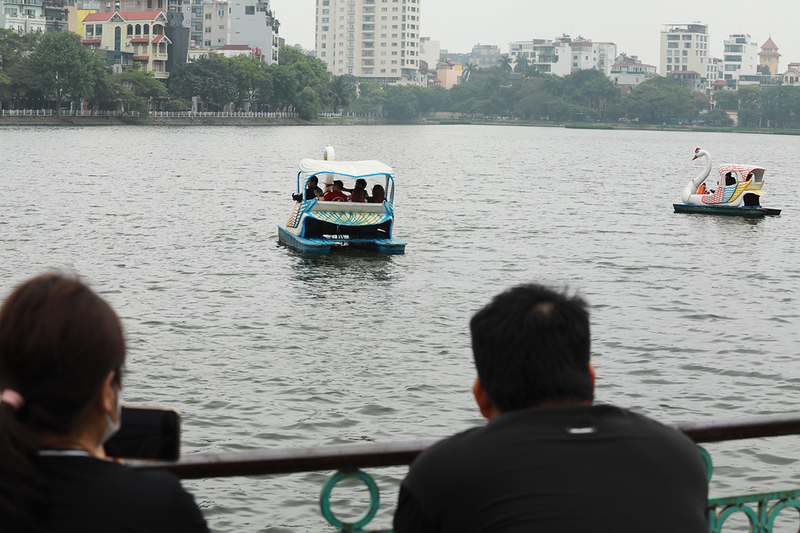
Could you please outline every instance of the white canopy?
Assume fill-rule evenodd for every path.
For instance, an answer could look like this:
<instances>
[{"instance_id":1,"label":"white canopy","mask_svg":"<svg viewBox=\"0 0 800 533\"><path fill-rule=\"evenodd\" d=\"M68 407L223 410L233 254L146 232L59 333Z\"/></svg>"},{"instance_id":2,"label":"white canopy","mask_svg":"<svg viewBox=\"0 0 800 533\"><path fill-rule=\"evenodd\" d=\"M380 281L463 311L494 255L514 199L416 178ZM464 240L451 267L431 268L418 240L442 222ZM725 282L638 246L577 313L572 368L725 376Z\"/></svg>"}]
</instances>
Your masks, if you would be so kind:
<instances>
[{"instance_id":1,"label":"white canopy","mask_svg":"<svg viewBox=\"0 0 800 533\"><path fill-rule=\"evenodd\" d=\"M307 177L309 176L328 173L356 178L380 175L388 175L393 177L393 172L392 168L376 160L358 161L331 161L307 159L302 159L299 164L299 171Z\"/></svg>"}]
</instances>

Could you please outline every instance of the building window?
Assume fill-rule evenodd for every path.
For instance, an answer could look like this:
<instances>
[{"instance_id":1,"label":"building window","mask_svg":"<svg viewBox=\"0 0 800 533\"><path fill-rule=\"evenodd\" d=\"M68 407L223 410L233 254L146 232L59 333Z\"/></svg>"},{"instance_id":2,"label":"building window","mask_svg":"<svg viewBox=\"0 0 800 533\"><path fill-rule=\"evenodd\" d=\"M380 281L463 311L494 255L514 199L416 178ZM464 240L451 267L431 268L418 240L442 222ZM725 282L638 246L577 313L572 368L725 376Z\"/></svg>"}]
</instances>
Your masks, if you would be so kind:
<instances>
[{"instance_id":1,"label":"building window","mask_svg":"<svg viewBox=\"0 0 800 533\"><path fill-rule=\"evenodd\" d=\"M210 47L211 45L211 41L209 40L210 41L205 41L205 43L204 43L206 47Z\"/></svg>"},{"instance_id":2,"label":"building window","mask_svg":"<svg viewBox=\"0 0 800 533\"><path fill-rule=\"evenodd\" d=\"M255 13L255 6L245 6L245 15L254 15Z\"/></svg>"},{"instance_id":3,"label":"building window","mask_svg":"<svg viewBox=\"0 0 800 533\"><path fill-rule=\"evenodd\" d=\"M209 27L207 27L204 29L205 33L211 33L212 29Z\"/></svg>"},{"instance_id":4,"label":"building window","mask_svg":"<svg viewBox=\"0 0 800 533\"><path fill-rule=\"evenodd\" d=\"M203 17L207 20L210 20L212 17L213 16L209 13L208 13Z\"/></svg>"}]
</instances>

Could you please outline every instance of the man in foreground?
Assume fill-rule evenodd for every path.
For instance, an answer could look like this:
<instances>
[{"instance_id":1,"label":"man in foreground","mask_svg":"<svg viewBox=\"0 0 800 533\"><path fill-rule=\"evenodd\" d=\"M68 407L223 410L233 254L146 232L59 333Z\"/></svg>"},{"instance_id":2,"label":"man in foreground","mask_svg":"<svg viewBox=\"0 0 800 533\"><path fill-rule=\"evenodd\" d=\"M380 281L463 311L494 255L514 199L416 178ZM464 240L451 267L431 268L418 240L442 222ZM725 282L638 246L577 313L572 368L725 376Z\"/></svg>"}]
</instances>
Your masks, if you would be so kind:
<instances>
[{"instance_id":1,"label":"man in foreground","mask_svg":"<svg viewBox=\"0 0 800 533\"><path fill-rule=\"evenodd\" d=\"M581 298L568 296L537 285L523 285L500 294L471 319L472 347L478 375L472 389L481 413L489 424L460 433L437 443L416 459L401 487L394 523L394 533L480 532L707 533L707 487L704 462L694 444L685 435L640 415L609 405L593 405L594 370L590 362L590 331L588 310Z\"/></svg>"}]
</instances>

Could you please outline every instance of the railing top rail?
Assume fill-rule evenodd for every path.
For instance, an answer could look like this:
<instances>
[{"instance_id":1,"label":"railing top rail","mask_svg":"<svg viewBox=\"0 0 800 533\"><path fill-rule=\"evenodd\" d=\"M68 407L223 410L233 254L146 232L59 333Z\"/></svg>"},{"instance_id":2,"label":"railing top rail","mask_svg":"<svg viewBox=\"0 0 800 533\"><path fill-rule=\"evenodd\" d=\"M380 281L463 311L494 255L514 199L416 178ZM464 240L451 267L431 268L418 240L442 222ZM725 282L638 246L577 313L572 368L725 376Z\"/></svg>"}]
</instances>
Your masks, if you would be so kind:
<instances>
[{"instance_id":1,"label":"railing top rail","mask_svg":"<svg viewBox=\"0 0 800 533\"><path fill-rule=\"evenodd\" d=\"M185 479L272 474L395 466L410 464L420 453L433 444L437 440L421 440L419 441L369 444L353 444L299 448L266 449L236 452L190 454L173 463L134 461L128 463L135 468L168 470ZM800 434L800 413L773 415L719 421L682 423L671 426L685 434L697 443Z\"/></svg>"}]
</instances>

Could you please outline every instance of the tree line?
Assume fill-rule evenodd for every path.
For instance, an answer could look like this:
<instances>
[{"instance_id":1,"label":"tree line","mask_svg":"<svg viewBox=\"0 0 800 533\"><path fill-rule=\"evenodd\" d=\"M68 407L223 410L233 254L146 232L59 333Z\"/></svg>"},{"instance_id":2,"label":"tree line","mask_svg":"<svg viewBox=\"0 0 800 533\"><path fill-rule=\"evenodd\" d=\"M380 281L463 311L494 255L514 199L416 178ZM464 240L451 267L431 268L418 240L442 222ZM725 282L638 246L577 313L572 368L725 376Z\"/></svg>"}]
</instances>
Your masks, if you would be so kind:
<instances>
[{"instance_id":1,"label":"tree line","mask_svg":"<svg viewBox=\"0 0 800 533\"><path fill-rule=\"evenodd\" d=\"M464 65L463 82L448 90L410 85L389 85L371 81L358 83L353 76L330 76L325 63L295 48L282 46L277 63L269 65L247 54L229 58L214 53L174 67L166 84L155 79L152 74L134 70L113 74L99 55L87 50L76 33L20 34L0 28L0 97L10 105L24 105L24 99L50 101L60 113L63 103L83 100L98 109L123 109L146 114L153 99L168 110L183 111L190 109L192 97L197 97L202 109L219 110L230 108L253 111L296 111L301 118L312 119L321 111L341 111L385 117L398 121L409 121L434 112L449 112L459 116L508 117L539 121L616 122L621 120L655 124L668 122L703 123L713 126L728 126L732 123L726 110L737 111L741 127L772 126L794 128L800 126L800 87L783 86L761 89L757 86L740 87L737 91L717 91L712 100L702 92L690 92L672 78L654 77L623 95L615 84L598 70L581 70L565 76L541 74L522 57L514 62L506 55L498 66L478 70L474 65Z\"/></svg>"}]
</instances>

